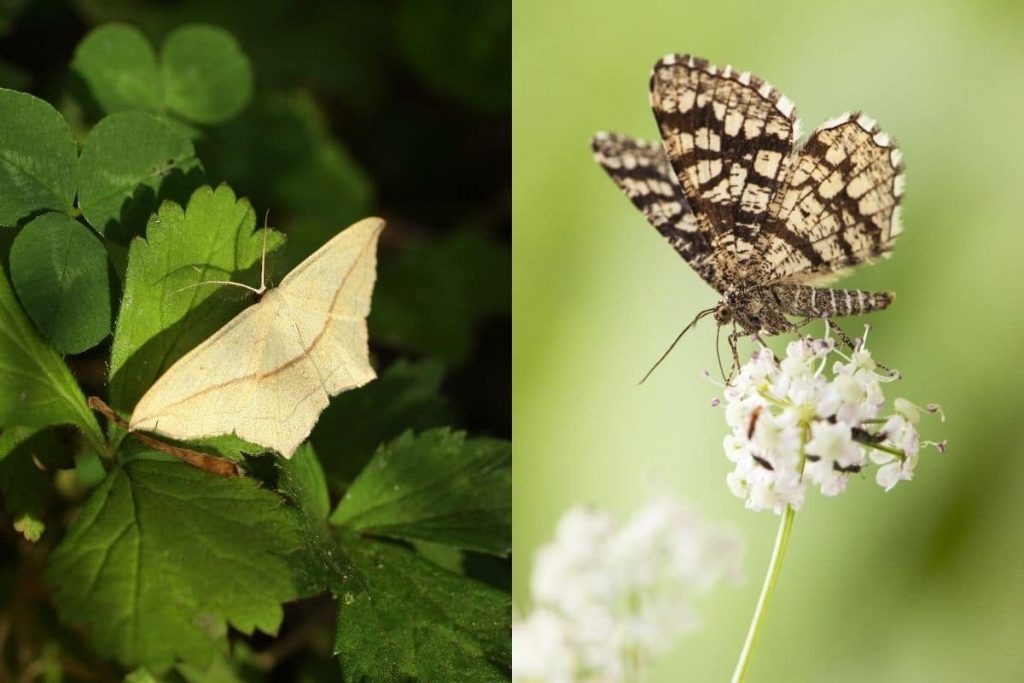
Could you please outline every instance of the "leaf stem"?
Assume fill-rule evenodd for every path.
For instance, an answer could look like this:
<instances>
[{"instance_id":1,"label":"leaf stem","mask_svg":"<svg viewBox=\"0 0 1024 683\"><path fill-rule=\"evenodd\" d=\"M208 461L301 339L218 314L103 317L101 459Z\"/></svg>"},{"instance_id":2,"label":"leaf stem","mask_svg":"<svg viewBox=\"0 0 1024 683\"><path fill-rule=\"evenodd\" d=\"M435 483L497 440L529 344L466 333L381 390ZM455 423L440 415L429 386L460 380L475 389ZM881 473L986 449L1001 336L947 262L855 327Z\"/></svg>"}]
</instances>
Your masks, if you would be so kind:
<instances>
[{"instance_id":1,"label":"leaf stem","mask_svg":"<svg viewBox=\"0 0 1024 683\"><path fill-rule=\"evenodd\" d=\"M765 579L746 638L745 642L731 680L734 683L741 683L745 681L755 647L773 595L777 584L796 512L792 506L787 505L783 514L777 534L775 544Z\"/></svg>"}]
</instances>

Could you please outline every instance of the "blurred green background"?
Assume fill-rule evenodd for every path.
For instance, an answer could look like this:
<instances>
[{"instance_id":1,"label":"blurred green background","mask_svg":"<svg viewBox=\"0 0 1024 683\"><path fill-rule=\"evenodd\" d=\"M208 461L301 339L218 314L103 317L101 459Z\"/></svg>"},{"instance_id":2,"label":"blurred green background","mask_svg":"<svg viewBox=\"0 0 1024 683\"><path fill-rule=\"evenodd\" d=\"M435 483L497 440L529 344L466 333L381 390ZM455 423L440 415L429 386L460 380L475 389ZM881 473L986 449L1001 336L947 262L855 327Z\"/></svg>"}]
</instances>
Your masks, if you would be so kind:
<instances>
[{"instance_id":1,"label":"blurred green background","mask_svg":"<svg viewBox=\"0 0 1024 683\"><path fill-rule=\"evenodd\" d=\"M1019 358L1024 341L1024 216L1021 211L1024 91L1024 4L1000 2L639 2L518 0L513 6L513 305L514 521L516 605L526 606L532 555L566 507L586 500L625 515L654 494L670 493L694 502L711 517L735 523L747 540L746 583L740 590L720 589L700 604L705 626L657 664L651 681L726 680L734 665L759 591L778 520L769 513L751 513L725 489L724 415L708 405L718 389L700 378L700 370L716 368L713 323L700 324L643 387L636 382L686 322L717 299L592 161L587 140L598 129L651 139L658 135L646 100L649 69L664 52L688 52L761 75L795 101L806 131L842 111L863 109L900 142L906 163L905 230L890 261L861 269L843 284L898 292L893 308L869 317L875 358L902 371L905 380L888 388L888 396L943 404L949 421L924 420L924 438L949 438L949 453L924 452L914 481L886 494L868 478L834 500L811 494L797 519L782 578L751 672L751 681L908 681L1021 680L1024 675L1024 447L1024 379ZM860 323L848 319L845 328L856 334Z\"/></svg>"}]
</instances>

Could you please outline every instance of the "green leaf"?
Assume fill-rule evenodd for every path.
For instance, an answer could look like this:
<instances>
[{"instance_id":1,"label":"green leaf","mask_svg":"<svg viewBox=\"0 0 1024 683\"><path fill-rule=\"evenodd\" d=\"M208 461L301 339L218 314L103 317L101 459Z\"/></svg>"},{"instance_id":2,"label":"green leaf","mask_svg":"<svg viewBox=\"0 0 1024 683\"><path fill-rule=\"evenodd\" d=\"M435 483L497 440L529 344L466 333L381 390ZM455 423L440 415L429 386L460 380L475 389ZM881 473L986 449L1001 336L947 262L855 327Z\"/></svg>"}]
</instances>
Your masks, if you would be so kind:
<instances>
[{"instance_id":1,"label":"green leaf","mask_svg":"<svg viewBox=\"0 0 1024 683\"><path fill-rule=\"evenodd\" d=\"M237 461L241 461L247 455L255 455L267 452L267 448L259 445L248 442L234 434L220 435L189 440L189 444L195 447L204 448L214 452L222 457Z\"/></svg>"},{"instance_id":2,"label":"green leaf","mask_svg":"<svg viewBox=\"0 0 1024 683\"><path fill-rule=\"evenodd\" d=\"M209 124L221 122L235 116L251 99L253 77L250 62L232 35L226 31L212 26L192 25L179 28L168 36L161 49L162 70L166 103L169 108L195 122Z\"/></svg>"},{"instance_id":3,"label":"green leaf","mask_svg":"<svg viewBox=\"0 0 1024 683\"><path fill-rule=\"evenodd\" d=\"M162 105L161 77L154 50L143 34L133 27L123 24L106 24L91 31L77 46L71 65L72 72L82 80L89 93L105 113L112 113L128 110L158 111Z\"/></svg>"},{"instance_id":4,"label":"green leaf","mask_svg":"<svg viewBox=\"0 0 1024 683\"><path fill-rule=\"evenodd\" d=\"M0 226L11 226L23 221L34 213L47 209L72 213L76 189L77 145L63 116L49 104L30 95L0 88Z\"/></svg>"},{"instance_id":5,"label":"green leaf","mask_svg":"<svg viewBox=\"0 0 1024 683\"><path fill-rule=\"evenodd\" d=\"M429 86L442 94L451 96L472 107L491 112L508 111L511 89L511 53L512 31L510 5L499 2L484 2L466 3L459 0L403 0L397 14L397 39L407 65Z\"/></svg>"},{"instance_id":6,"label":"green leaf","mask_svg":"<svg viewBox=\"0 0 1024 683\"><path fill-rule=\"evenodd\" d=\"M472 231L461 230L432 243L415 242L406 245L398 255L382 253L372 311L369 321L371 338L438 357L455 367L466 360L473 348L477 325L484 319L506 314L511 306L507 288L511 277L511 257L507 246L492 241Z\"/></svg>"},{"instance_id":7,"label":"green leaf","mask_svg":"<svg viewBox=\"0 0 1024 683\"><path fill-rule=\"evenodd\" d=\"M277 496L260 488L252 479L224 479L178 463L137 459L113 471L89 499L65 538L52 555L46 576L56 588L55 600L64 621L88 625L91 643L102 653L115 657L126 666L145 666L156 673L166 670L178 659L201 668L211 663L218 646L210 635L223 634L228 624L249 635L255 629L274 634L282 619L281 603L296 595L288 566L283 557L297 546L294 524Z\"/></svg>"},{"instance_id":8,"label":"green leaf","mask_svg":"<svg viewBox=\"0 0 1024 683\"><path fill-rule=\"evenodd\" d=\"M104 444L104 438L97 422L87 406L81 390L57 351L47 344L25 314L17 301L5 275L0 267L0 427L17 425L29 427L38 427L61 424L73 424L82 428L95 445Z\"/></svg>"},{"instance_id":9,"label":"green leaf","mask_svg":"<svg viewBox=\"0 0 1024 683\"><path fill-rule=\"evenodd\" d=\"M307 442L298 449L291 459L275 458L278 469L278 490L289 502L296 519L302 544L301 551L292 558L299 594L305 597L320 593L338 584L337 578L341 572L336 546L327 523L330 507L329 496L323 471L312 446Z\"/></svg>"},{"instance_id":10,"label":"green leaf","mask_svg":"<svg viewBox=\"0 0 1024 683\"><path fill-rule=\"evenodd\" d=\"M347 681L507 681L510 675L511 645L511 600L508 594L447 571L403 548L342 533L340 540L342 550L350 563L343 575L338 604L338 627L334 646Z\"/></svg>"},{"instance_id":11,"label":"green leaf","mask_svg":"<svg viewBox=\"0 0 1024 683\"><path fill-rule=\"evenodd\" d=\"M409 433L380 448L363 472L350 488L330 519L330 523L363 533L400 539L425 541L496 554L508 554L511 543L511 443L493 439L466 439L463 433L442 428L429 431L416 437Z\"/></svg>"},{"instance_id":12,"label":"green leaf","mask_svg":"<svg viewBox=\"0 0 1024 683\"><path fill-rule=\"evenodd\" d=\"M310 439L321 456L330 480L341 487L347 487L364 467L380 444L397 437L407 430L419 431L451 423L453 412L450 402L439 394L445 368L433 359L415 362L398 360L386 369L376 381L333 398L313 430Z\"/></svg>"},{"instance_id":13,"label":"green leaf","mask_svg":"<svg viewBox=\"0 0 1024 683\"><path fill-rule=\"evenodd\" d=\"M92 129L83 146L80 162L79 204L82 212L94 228L118 241L125 241L137 233L163 199L184 200L193 189L202 170L191 142L182 129L148 113L133 111L114 114L103 119Z\"/></svg>"},{"instance_id":14,"label":"green leaf","mask_svg":"<svg viewBox=\"0 0 1024 683\"><path fill-rule=\"evenodd\" d=\"M280 478L279 489L290 501L299 508L308 519L326 524L330 511L329 495L324 474L313 448L308 442L300 446L291 459L278 458L274 460L278 465Z\"/></svg>"},{"instance_id":15,"label":"green leaf","mask_svg":"<svg viewBox=\"0 0 1024 683\"><path fill-rule=\"evenodd\" d=\"M110 396L112 408L129 413L144 392L171 364L253 302L250 294L239 288L227 286L195 285L208 280L231 280L257 285L258 273L249 273L245 270L258 263L265 238L262 231L254 231L256 219L248 200L237 198L229 186L223 185L214 191L210 186L196 190L185 209L171 202L164 203L150 221L145 240L137 237L131 244L121 309L115 328L110 367ZM272 231L266 239L268 252L281 244L280 234Z\"/></svg>"},{"instance_id":16,"label":"green leaf","mask_svg":"<svg viewBox=\"0 0 1024 683\"><path fill-rule=\"evenodd\" d=\"M11 280L25 308L42 333L62 352L72 354L84 351L96 345L110 333L111 307L107 254L103 245L88 228L65 214L45 213L27 224L14 240L10 255Z\"/></svg>"}]
</instances>

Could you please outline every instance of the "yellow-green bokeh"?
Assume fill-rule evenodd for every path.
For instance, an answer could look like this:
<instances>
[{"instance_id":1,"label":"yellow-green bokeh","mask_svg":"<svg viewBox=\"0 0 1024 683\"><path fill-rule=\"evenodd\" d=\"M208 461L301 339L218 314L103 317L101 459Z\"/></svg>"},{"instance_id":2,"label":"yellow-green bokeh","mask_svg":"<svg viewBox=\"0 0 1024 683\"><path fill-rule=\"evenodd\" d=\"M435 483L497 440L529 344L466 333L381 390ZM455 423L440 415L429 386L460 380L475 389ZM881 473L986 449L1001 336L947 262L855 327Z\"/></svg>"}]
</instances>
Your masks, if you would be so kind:
<instances>
[{"instance_id":1,"label":"yellow-green bokeh","mask_svg":"<svg viewBox=\"0 0 1024 683\"><path fill-rule=\"evenodd\" d=\"M890 261L861 269L844 283L899 293L892 309L872 316L871 347L879 360L902 371L905 380L888 388L889 394L944 405L949 421L924 420L925 436L949 437L949 453L924 452L915 480L885 494L867 476L836 500L812 494L796 521L785 569L750 676L752 681L907 681L1024 680L1024 348L1024 3L848 1L830 3L517 0L513 6L514 228L514 587L518 606L526 606L532 555L566 507L586 500L625 515L654 494L669 492L697 504L711 517L734 522L747 540L747 581L739 590L720 589L699 604L705 626L656 665L651 681L726 680L738 653L769 554L777 517L745 511L724 485L723 415L708 405L717 389L698 374L715 367L713 322L700 324L644 387L635 382L694 313L715 303L715 295L675 254L590 159L588 137L600 129L651 138L657 134L647 103L647 77L652 63L666 52L689 52L755 72L794 100L807 129L846 110L864 110L901 144L906 165L905 230Z\"/></svg>"}]
</instances>

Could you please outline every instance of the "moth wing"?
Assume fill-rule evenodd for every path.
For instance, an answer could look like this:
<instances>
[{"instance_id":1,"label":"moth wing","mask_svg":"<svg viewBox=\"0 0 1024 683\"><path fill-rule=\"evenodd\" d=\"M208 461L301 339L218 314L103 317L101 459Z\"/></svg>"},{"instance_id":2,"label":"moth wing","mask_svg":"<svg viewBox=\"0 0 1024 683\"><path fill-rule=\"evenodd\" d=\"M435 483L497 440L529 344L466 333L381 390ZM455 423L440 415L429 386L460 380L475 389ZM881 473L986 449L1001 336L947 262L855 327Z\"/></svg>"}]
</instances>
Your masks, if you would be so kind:
<instances>
[{"instance_id":1,"label":"moth wing","mask_svg":"<svg viewBox=\"0 0 1024 683\"><path fill-rule=\"evenodd\" d=\"M782 182L795 142L798 121L794 105L778 91L748 72L738 72L730 66L719 68L705 60L686 55L671 54L659 60L653 68L650 81L650 102L660 130L665 150L690 206L704 231L713 236L712 245L715 255L724 266L735 269L747 261L758 261L755 241L771 202Z\"/></svg>"},{"instance_id":2,"label":"moth wing","mask_svg":"<svg viewBox=\"0 0 1024 683\"><path fill-rule=\"evenodd\" d=\"M129 429L149 431L182 440L233 433L248 441L272 448L287 457L305 440L331 396L366 383L376 377L369 362L366 322L376 270L376 242L384 221L369 218L342 232L294 269L281 284L171 366L145 394L134 409Z\"/></svg>"},{"instance_id":3,"label":"moth wing","mask_svg":"<svg viewBox=\"0 0 1024 683\"><path fill-rule=\"evenodd\" d=\"M881 132L873 120L861 114L851 112L817 128L793 157L783 188L775 197L768 220L759 235L758 250L763 255L761 279L767 282L780 281L807 284L822 284L842 274L855 265L888 256L900 231L899 206L903 190L902 168L899 150L888 136Z\"/></svg>"},{"instance_id":4,"label":"moth wing","mask_svg":"<svg viewBox=\"0 0 1024 683\"><path fill-rule=\"evenodd\" d=\"M592 138L591 145L595 160L638 209L643 213L647 220L703 279L714 287L721 289L715 273L711 242L714 235L706 233L692 212L661 144L648 142L613 133L598 133Z\"/></svg>"}]
</instances>

